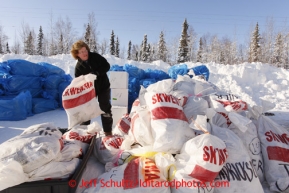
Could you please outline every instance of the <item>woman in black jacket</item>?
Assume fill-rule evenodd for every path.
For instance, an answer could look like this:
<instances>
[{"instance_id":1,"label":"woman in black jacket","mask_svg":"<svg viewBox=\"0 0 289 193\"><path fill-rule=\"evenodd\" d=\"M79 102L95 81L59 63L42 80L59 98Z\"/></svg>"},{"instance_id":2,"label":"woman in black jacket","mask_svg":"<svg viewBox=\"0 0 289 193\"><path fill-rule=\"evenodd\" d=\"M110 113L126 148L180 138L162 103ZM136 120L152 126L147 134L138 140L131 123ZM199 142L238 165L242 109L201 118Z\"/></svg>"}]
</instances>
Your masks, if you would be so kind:
<instances>
[{"instance_id":1,"label":"woman in black jacket","mask_svg":"<svg viewBox=\"0 0 289 193\"><path fill-rule=\"evenodd\" d=\"M75 77L77 77L91 73L96 75L95 86L95 90L98 97L99 106L101 110L105 112L104 114L101 114L101 118L103 129L106 135L111 135L113 121L111 112L110 93L110 83L107 74L110 68L110 64L108 63L106 59L97 53L92 53L86 43L82 41L78 41L73 44L71 51L72 56L78 61L75 67ZM80 124L82 125L86 125L90 124L90 120L87 121Z\"/></svg>"}]
</instances>

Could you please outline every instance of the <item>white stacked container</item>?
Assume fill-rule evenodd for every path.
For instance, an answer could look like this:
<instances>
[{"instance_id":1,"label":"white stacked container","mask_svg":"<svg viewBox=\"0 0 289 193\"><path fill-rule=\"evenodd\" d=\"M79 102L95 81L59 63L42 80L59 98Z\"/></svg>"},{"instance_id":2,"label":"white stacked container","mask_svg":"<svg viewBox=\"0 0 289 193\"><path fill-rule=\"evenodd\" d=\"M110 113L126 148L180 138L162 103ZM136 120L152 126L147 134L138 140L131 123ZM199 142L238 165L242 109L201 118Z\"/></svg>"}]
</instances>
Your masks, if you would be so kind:
<instances>
[{"instance_id":1,"label":"white stacked container","mask_svg":"<svg viewBox=\"0 0 289 193\"><path fill-rule=\"evenodd\" d=\"M128 73L123 71L110 71L109 76L111 87L110 85L111 91L111 103L112 107L113 123L113 127L114 127L122 116L128 112Z\"/></svg>"}]
</instances>

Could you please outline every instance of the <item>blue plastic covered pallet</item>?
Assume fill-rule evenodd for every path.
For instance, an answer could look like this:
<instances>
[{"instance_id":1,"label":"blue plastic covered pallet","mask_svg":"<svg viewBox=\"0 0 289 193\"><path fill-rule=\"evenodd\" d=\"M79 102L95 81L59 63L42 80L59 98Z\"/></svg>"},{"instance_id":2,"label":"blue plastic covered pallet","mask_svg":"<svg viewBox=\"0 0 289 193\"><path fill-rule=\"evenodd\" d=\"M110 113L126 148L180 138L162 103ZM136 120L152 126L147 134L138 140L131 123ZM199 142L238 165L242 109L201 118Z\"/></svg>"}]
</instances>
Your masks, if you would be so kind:
<instances>
[{"instance_id":1,"label":"blue plastic covered pallet","mask_svg":"<svg viewBox=\"0 0 289 193\"><path fill-rule=\"evenodd\" d=\"M202 65L198 66L191 68L194 72L194 73L196 76L201 75L205 77L206 81L208 81L210 73L209 74L209 70L205 65ZM189 71L191 69L188 69L188 73Z\"/></svg>"}]
</instances>

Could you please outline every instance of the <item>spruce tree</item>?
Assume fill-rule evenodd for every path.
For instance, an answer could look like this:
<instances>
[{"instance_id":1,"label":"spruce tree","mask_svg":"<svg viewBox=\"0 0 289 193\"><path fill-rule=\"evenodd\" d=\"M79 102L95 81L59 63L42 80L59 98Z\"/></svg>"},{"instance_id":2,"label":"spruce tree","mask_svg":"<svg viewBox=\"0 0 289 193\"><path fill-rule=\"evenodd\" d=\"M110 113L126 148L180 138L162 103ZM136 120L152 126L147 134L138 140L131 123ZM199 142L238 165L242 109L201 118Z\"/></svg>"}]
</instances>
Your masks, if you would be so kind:
<instances>
[{"instance_id":1,"label":"spruce tree","mask_svg":"<svg viewBox=\"0 0 289 193\"><path fill-rule=\"evenodd\" d=\"M197 62L202 62L203 49L203 45L202 38L200 38L199 43L199 48L197 54Z\"/></svg>"},{"instance_id":2,"label":"spruce tree","mask_svg":"<svg viewBox=\"0 0 289 193\"><path fill-rule=\"evenodd\" d=\"M160 36L160 38L158 44L158 48L157 59L160 60L164 61L165 63L167 60L167 52L166 43L164 39L164 35L163 31L161 31Z\"/></svg>"},{"instance_id":3,"label":"spruce tree","mask_svg":"<svg viewBox=\"0 0 289 193\"><path fill-rule=\"evenodd\" d=\"M151 49L152 51L151 46L150 44L147 45L146 54L146 62L151 62L152 61L151 58Z\"/></svg>"},{"instance_id":4,"label":"spruce tree","mask_svg":"<svg viewBox=\"0 0 289 193\"><path fill-rule=\"evenodd\" d=\"M0 54L3 54L2 41L1 37L0 40Z\"/></svg>"},{"instance_id":5,"label":"spruce tree","mask_svg":"<svg viewBox=\"0 0 289 193\"><path fill-rule=\"evenodd\" d=\"M131 41L129 41L127 55L127 60L131 60L132 59L131 56Z\"/></svg>"},{"instance_id":6,"label":"spruce tree","mask_svg":"<svg viewBox=\"0 0 289 193\"><path fill-rule=\"evenodd\" d=\"M87 24L86 30L84 38L84 42L90 47L91 33L91 28L89 24Z\"/></svg>"},{"instance_id":7,"label":"spruce tree","mask_svg":"<svg viewBox=\"0 0 289 193\"><path fill-rule=\"evenodd\" d=\"M111 55L115 55L115 43L114 38L115 34L114 36L114 31L112 30L110 41L110 53Z\"/></svg>"},{"instance_id":8,"label":"spruce tree","mask_svg":"<svg viewBox=\"0 0 289 193\"><path fill-rule=\"evenodd\" d=\"M26 39L25 43L24 52L29 55L33 55L34 53L33 37L31 32L29 32L29 34L27 38Z\"/></svg>"},{"instance_id":9,"label":"spruce tree","mask_svg":"<svg viewBox=\"0 0 289 193\"><path fill-rule=\"evenodd\" d=\"M179 44L178 55L177 62L180 63L184 62L189 60L189 56L188 53L189 55L188 42L188 31L187 33L188 28L188 24L186 18L183 24L183 26L181 38Z\"/></svg>"},{"instance_id":10,"label":"spruce tree","mask_svg":"<svg viewBox=\"0 0 289 193\"><path fill-rule=\"evenodd\" d=\"M272 58L273 64L274 64L278 67L281 67L283 63L283 66L285 62L284 55L284 51L283 38L281 33L278 33L274 46L273 60Z\"/></svg>"},{"instance_id":11,"label":"spruce tree","mask_svg":"<svg viewBox=\"0 0 289 193\"><path fill-rule=\"evenodd\" d=\"M135 56L136 60L134 61L138 61L139 55L138 57L139 53L140 52L136 51Z\"/></svg>"},{"instance_id":12,"label":"spruce tree","mask_svg":"<svg viewBox=\"0 0 289 193\"><path fill-rule=\"evenodd\" d=\"M147 61L147 35L144 35L144 39L142 43L141 56L141 61Z\"/></svg>"},{"instance_id":13,"label":"spruce tree","mask_svg":"<svg viewBox=\"0 0 289 193\"><path fill-rule=\"evenodd\" d=\"M257 23L251 38L249 54L249 62L256 62L260 61L260 42L261 38L260 36L258 23Z\"/></svg>"},{"instance_id":14,"label":"spruce tree","mask_svg":"<svg viewBox=\"0 0 289 193\"><path fill-rule=\"evenodd\" d=\"M64 47L63 36L61 32L60 37L58 43L58 54L63 54L64 52Z\"/></svg>"},{"instance_id":15,"label":"spruce tree","mask_svg":"<svg viewBox=\"0 0 289 193\"><path fill-rule=\"evenodd\" d=\"M0 36L0 54L3 54L2 42L2 38Z\"/></svg>"},{"instance_id":16,"label":"spruce tree","mask_svg":"<svg viewBox=\"0 0 289 193\"><path fill-rule=\"evenodd\" d=\"M115 44L115 56L118 57L119 57L119 51L120 53L119 46L119 41L117 36Z\"/></svg>"},{"instance_id":17,"label":"spruce tree","mask_svg":"<svg viewBox=\"0 0 289 193\"><path fill-rule=\"evenodd\" d=\"M42 30L42 26L40 26L39 31L38 37L37 48L37 54L39 55L43 55L43 41L44 35Z\"/></svg>"},{"instance_id":18,"label":"spruce tree","mask_svg":"<svg viewBox=\"0 0 289 193\"><path fill-rule=\"evenodd\" d=\"M151 62L156 60L156 50L155 52L156 49L153 45L150 50L151 50L150 53L150 60L149 61Z\"/></svg>"},{"instance_id":19,"label":"spruce tree","mask_svg":"<svg viewBox=\"0 0 289 193\"><path fill-rule=\"evenodd\" d=\"M97 44L95 40L95 38L93 38L91 42L91 43L90 51L93 52L97 52L95 53L99 52L96 50L98 49Z\"/></svg>"},{"instance_id":20,"label":"spruce tree","mask_svg":"<svg viewBox=\"0 0 289 193\"><path fill-rule=\"evenodd\" d=\"M10 52L8 41L6 44L6 53L11 53L11 50Z\"/></svg>"},{"instance_id":21,"label":"spruce tree","mask_svg":"<svg viewBox=\"0 0 289 193\"><path fill-rule=\"evenodd\" d=\"M132 58L131 59L135 61L138 61L138 49L136 45L133 45L132 48L131 54Z\"/></svg>"},{"instance_id":22,"label":"spruce tree","mask_svg":"<svg viewBox=\"0 0 289 193\"><path fill-rule=\"evenodd\" d=\"M142 61L142 52L143 44L143 40L142 42L139 49L138 53L138 57L137 61Z\"/></svg>"}]
</instances>

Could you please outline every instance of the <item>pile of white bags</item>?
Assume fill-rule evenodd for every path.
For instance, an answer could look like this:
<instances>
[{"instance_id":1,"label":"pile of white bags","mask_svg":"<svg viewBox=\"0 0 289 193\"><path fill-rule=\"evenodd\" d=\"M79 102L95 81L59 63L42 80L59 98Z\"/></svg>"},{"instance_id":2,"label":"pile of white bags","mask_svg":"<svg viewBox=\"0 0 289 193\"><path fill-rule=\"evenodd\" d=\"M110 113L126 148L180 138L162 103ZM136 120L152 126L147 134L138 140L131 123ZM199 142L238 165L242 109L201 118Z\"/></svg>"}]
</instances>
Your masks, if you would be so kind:
<instances>
[{"instance_id":1,"label":"pile of white bags","mask_svg":"<svg viewBox=\"0 0 289 193\"><path fill-rule=\"evenodd\" d=\"M35 181L49 179L66 179L72 175L80 162L79 158L85 151L92 138L97 134L100 126L94 123L89 126L84 126L87 128L74 128L63 135L59 128L50 123L44 123L42 124L34 125L29 127L21 134L5 142L0 145L0 190L23 183L24 182Z\"/></svg>"},{"instance_id":2,"label":"pile of white bags","mask_svg":"<svg viewBox=\"0 0 289 193\"><path fill-rule=\"evenodd\" d=\"M114 129L112 136L99 136L96 141L93 155L83 175L84 180L90 183L93 179L94 184L86 189L78 187L78 192L161 192L188 193L193 192L197 193L230 192L242 193L247 192L289 192L289 146L289 132L268 118L262 115L264 109L260 107L251 107L236 95L221 91L213 84L200 79L196 79L178 75L177 80L168 79L152 84L146 88L141 87L138 99L134 102L131 112L121 118ZM100 132L100 126L90 126L85 129L81 126L75 126L62 137L65 145L71 145L66 147L59 143L59 149L52 163L74 161L69 155L77 155L85 149L91 138ZM31 177L32 173L29 175L19 175L22 179ZM50 137L58 134L46 131ZM59 152L63 152L63 157L59 156ZM10 162L17 167L16 163ZM71 153L67 153L69 148Z\"/></svg>"}]
</instances>

